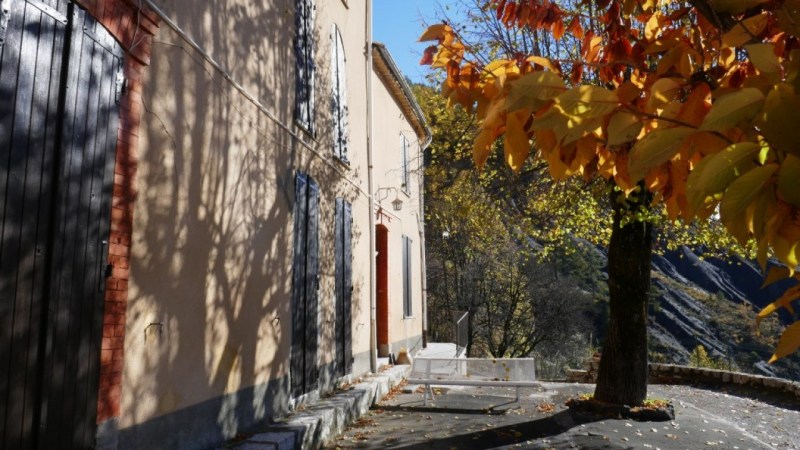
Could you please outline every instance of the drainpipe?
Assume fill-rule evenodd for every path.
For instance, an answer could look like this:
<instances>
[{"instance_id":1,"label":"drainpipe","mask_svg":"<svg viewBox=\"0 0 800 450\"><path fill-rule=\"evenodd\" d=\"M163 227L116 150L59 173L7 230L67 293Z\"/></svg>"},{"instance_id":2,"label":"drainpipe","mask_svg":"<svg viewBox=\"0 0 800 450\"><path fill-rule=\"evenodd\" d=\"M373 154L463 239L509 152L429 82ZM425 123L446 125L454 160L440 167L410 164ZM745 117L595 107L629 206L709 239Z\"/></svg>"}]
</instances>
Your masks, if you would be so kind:
<instances>
[{"instance_id":1,"label":"drainpipe","mask_svg":"<svg viewBox=\"0 0 800 450\"><path fill-rule=\"evenodd\" d=\"M424 152L430 144L433 136L429 133L420 147L420 153L423 163L420 169L419 198L419 205L418 226L420 239L421 263L422 303L422 342L423 348L427 348L428 319L427 306L427 290L426 259L425 222L424 183Z\"/></svg>"},{"instance_id":2,"label":"drainpipe","mask_svg":"<svg viewBox=\"0 0 800 450\"><path fill-rule=\"evenodd\" d=\"M369 259L370 281L369 285L370 291L369 295L370 301L370 369L371 373L377 373L377 340L376 317L376 251L375 210L373 166L374 147L373 142L373 102L372 81L373 63L372 50L373 44L372 23L372 0L366 0L366 14L365 18L366 24L366 87L367 109L367 148L368 168L367 172L369 200Z\"/></svg>"}]
</instances>

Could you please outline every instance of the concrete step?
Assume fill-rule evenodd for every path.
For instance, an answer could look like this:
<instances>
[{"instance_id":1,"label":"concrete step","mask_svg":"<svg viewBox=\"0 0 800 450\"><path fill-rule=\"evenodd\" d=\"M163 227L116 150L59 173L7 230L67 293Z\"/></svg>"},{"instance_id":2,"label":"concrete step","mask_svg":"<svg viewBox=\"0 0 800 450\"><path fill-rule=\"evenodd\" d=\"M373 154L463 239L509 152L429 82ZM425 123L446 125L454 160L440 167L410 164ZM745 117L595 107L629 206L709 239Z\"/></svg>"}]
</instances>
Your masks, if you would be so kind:
<instances>
[{"instance_id":1,"label":"concrete step","mask_svg":"<svg viewBox=\"0 0 800 450\"><path fill-rule=\"evenodd\" d=\"M376 404L408 375L411 369L410 365L399 365L374 375L369 375L360 383L353 385L346 390L338 391L332 396L302 406L302 409L285 418L272 423L265 431L251 436L242 441L226 447L225 450L315 450L332 441L335 437L344 432L346 427L363 415Z\"/></svg>"}]
</instances>

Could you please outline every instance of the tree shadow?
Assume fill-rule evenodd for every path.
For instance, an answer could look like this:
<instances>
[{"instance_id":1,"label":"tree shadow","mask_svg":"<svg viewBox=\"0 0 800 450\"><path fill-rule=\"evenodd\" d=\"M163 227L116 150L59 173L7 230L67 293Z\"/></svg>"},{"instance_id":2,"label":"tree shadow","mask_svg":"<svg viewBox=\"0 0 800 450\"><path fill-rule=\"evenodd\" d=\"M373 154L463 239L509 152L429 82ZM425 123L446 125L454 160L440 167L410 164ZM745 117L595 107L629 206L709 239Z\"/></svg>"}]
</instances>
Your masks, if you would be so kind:
<instances>
[{"instance_id":1,"label":"tree shadow","mask_svg":"<svg viewBox=\"0 0 800 450\"><path fill-rule=\"evenodd\" d=\"M596 418L576 414L569 410L565 410L551 416L527 422L492 428L487 430L461 434L439 439L433 439L425 442L402 446L393 446L394 449L437 449L441 448L448 449L454 448L463 449L480 449L495 448L526 443L533 440L557 436L575 427L600 420Z\"/></svg>"},{"instance_id":2,"label":"tree shadow","mask_svg":"<svg viewBox=\"0 0 800 450\"><path fill-rule=\"evenodd\" d=\"M153 52L142 94L144 106L131 260L131 281L128 301L121 427L131 442L160 447L181 448L213 445L269 417L285 414L291 408L289 355L293 321L291 309L295 171L309 173L321 187L320 220L319 361L321 390L329 390L337 380L333 375L335 302L333 224L335 197L342 197L354 204L354 215L366 210L355 181L363 177L358 165L337 171L328 156L332 143L329 101L330 81L325 53L327 27L317 24L318 50L316 136L314 140L293 124L294 60L294 2L193 2L178 0L163 5L164 10L226 69L261 105L247 98L170 28L163 24L153 44ZM353 273L353 334L368 312L361 299L368 295L368 279ZM353 225L354 255L370 233L357 219ZM293 135L268 116L261 104L292 131ZM169 426L169 442L162 441ZM313 156L309 146L324 156Z\"/></svg>"}]
</instances>

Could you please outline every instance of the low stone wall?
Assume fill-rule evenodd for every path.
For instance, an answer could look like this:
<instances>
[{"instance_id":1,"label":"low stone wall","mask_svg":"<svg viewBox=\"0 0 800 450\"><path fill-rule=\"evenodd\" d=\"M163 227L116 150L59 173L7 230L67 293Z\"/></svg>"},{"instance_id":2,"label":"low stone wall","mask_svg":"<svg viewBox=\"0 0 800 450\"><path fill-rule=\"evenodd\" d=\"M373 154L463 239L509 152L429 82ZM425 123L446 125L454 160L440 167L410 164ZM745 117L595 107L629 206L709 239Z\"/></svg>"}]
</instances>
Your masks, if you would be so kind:
<instances>
[{"instance_id":1,"label":"low stone wall","mask_svg":"<svg viewBox=\"0 0 800 450\"><path fill-rule=\"evenodd\" d=\"M727 385L736 385L752 387L761 390L791 395L800 400L800 383L784 379L744 373L668 364L661 364L651 363L649 367L650 371L649 383L660 384L700 384Z\"/></svg>"},{"instance_id":2,"label":"low stone wall","mask_svg":"<svg viewBox=\"0 0 800 450\"><path fill-rule=\"evenodd\" d=\"M650 363L649 368L649 384L684 384L688 385L705 384L718 386L733 385L751 387L761 391L766 391L784 395L788 394L800 401L800 382L795 382L786 379L736 372L669 364ZM574 382L595 383L599 360L594 358L586 364L586 370L567 370L568 381Z\"/></svg>"}]
</instances>

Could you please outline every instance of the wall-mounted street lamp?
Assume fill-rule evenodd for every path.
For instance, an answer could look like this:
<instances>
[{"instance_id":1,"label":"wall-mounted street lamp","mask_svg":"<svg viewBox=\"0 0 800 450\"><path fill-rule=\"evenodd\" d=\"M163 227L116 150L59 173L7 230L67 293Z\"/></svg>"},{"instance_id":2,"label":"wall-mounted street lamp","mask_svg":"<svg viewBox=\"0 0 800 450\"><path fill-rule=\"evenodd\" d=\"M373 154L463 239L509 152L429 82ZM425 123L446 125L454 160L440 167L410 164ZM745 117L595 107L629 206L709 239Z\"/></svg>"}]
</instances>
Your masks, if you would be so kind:
<instances>
[{"instance_id":1,"label":"wall-mounted street lamp","mask_svg":"<svg viewBox=\"0 0 800 450\"><path fill-rule=\"evenodd\" d=\"M375 192L375 196L378 200L379 206L381 202L387 198L392 190L395 191L395 199L391 203L394 211L401 211L403 202L399 197L399 190L395 187L388 187L384 188L380 188ZM381 194L385 194L382 196Z\"/></svg>"}]
</instances>

